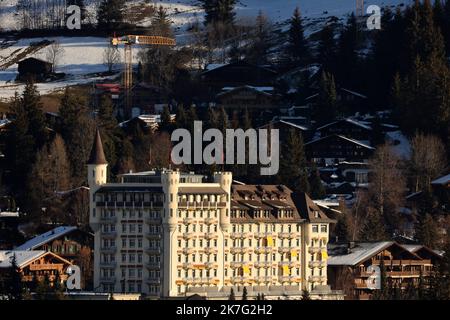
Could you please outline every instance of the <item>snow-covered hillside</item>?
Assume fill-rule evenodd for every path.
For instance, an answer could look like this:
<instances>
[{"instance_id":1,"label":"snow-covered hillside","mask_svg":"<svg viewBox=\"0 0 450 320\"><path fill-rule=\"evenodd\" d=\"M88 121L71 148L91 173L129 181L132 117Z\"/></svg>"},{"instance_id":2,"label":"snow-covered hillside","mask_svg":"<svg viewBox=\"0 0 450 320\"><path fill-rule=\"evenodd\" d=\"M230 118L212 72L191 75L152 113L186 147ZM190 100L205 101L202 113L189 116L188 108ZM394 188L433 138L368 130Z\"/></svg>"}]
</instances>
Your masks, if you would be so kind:
<instances>
[{"instance_id":1,"label":"snow-covered hillside","mask_svg":"<svg viewBox=\"0 0 450 320\"><path fill-rule=\"evenodd\" d=\"M304 17L308 18L308 25L312 25L311 21L323 19L328 16L335 16L342 17L355 10L355 0L239 0L236 9L237 19L253 18L261 11L270 18L273 23L284 23L291 15L297 5L301 10ZM44 93L69 84L89 81L89 74L105 71L107 67L103 65L103 51L109 39L92 37L72 38L56 37L48 40L58 40L64 48L64 53L59 63L57 71L69 74L68 80L63 82L39 85L39 89ZM178 44L185 43L186 27L196 19L202 20L204 13L197 0L152 0L154 4L166 7L173 24ZM7 30L17 30L19 26L16 4L18 0L0 0L0 28ZM0 100L13 96L15 91L21 89L19 85L12 83L17 74L17 65L13 65L5 70L0 70ZM23 39L5 48L0 45L0 61L14 52L28 47L32 43L42 39ZM381 6L394 6L402 4L408 4L413 0L371 0L369 4L377 4ZM90 17L95 17L95 6L96 0L85 0ZM45 59L45 48L33 54L33 56ZM145 2L142 0L127 1L129 6ZM145 26L150 23L149 19L145 19L140 23Z\"/></svg>"}]
</instances>

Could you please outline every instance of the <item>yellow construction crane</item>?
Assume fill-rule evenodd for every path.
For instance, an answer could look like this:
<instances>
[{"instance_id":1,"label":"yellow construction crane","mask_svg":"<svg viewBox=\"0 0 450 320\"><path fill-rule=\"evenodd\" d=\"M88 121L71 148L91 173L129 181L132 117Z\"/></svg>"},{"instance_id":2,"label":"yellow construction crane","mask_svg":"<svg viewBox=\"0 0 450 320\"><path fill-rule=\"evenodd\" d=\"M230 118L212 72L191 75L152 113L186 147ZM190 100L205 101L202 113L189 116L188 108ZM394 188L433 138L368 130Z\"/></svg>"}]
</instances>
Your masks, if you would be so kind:
<instances>
[{"instance_id":1,"label":"yellow construction crane","mask_svg":"<svg viewBox=\"0 0 450 320\"><path fill-rule=\"evenodd\" d=\"M125 100L126 112L131 112L131 99L132 77L132 45L149 45L172 46L176 45L175 39L159 36L128 35L118 37L114 36L111 40L111 43L114 47L124 43L125 54L124 55L124 71L123 82L125 90Z\"/></svg>"},{"instance_id":2,"label":"yellow construction crane","mask_svg":"<svg viewBox=\"0 0 450 320\"><path fill-rule=\"evenodd\" d=\"M356 16L359 17L363 17L364 15L364 0L356 0Z\"/></svg>"}]
</instances>

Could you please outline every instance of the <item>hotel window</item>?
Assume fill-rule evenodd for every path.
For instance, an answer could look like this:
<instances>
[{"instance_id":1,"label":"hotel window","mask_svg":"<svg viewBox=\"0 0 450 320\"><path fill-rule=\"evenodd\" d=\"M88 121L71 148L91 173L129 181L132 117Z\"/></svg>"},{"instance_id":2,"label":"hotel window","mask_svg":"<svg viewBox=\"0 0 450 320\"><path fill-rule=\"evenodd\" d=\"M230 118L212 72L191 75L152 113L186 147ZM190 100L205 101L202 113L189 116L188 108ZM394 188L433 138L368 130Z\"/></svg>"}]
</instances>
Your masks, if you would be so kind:
<instances>
[{"instance_id":1,"label":"hotel window","mask_svg":"<svg viewBox=\"0 0 450 320\"><path fill-rule=\"evenodd\" d=\"M318 233L319 229L318 230L318 225L312 225L312 232L314 233Z\"/></svg>"},{"instance_id":2,"label":"hotel window","mask_svg":"<svg viewBox=\"0 0 450 320\"><path fill-rule=\"evenodd\" d=\"M138 248L142 248L142 243L143 245L142 240L140 237L138 240Z\"/></svg>"},{"instance_id":3,"label":"hotel window","mask_svg":"<svg viewBox=\"0 0 450 320\"><path fill-rule=\"evenodd\" d=\"M138 254L138 263L142 263L142 256L143 258L142 254Z\"/></svg>"},{"instance_id":4,"label":"hotel window","mask_svg":"<svg viewBox=\"0 0 450 320\"><path fill-rule=\"evenodd\" d=\"M321 231L322 233L326 233L327 231L327 225L321 225Z\"/></svg>"},{"instance_id":5,"label":"hotel window","mask_svg":"<svg viewBox=\"0 0 450 320\"><path fill-rule=\"evenodd\" d=\"M126 269L123 269L121 270L122 278L124 278L126 277Z\"/></svg>"},{"instance_id":6,"label":"hotel window","mask_svg":"<svg viewBox=\"0 0 450 320\"><path fill-rule=\"evenodd\" d=\"M181 278L181 269L178 269L178 277Z\"/></svg>"},{"instance_id":7,"label":"hotel window","mask_svg":"<svg viewBox=\"0 0 450 320\"><path fill-rule=\"evenodd\" d=\"M135 233L136 231L136 225L135 224L131 224L129 225L130 233Z\"/></svg>"},{"instance_id":8,"label":"hotel window","mask_svg":"<svg viewBox=\"0 0 450 320\"><path fill-rule=\"evenodd\" d=\"M126 254L122 254L122 262L126 262Z\"/></svg>"},{"instance_id":9,"label":"hotel window","mask_svg":"<svg viewBox=\"0 0 450 320\"><path fill-rule=\"evenodd\" d=\"M122 232L125 233L126 231L126 224L122 224Z\"/></svg>"},{"instance_id":10,"label":"hotel window","mask_svg":"<svg viewBox=\"0 0 450 320\"><path fill-rule=\"evenodd\" d=\"M178 262L181 262L181 255L178 255Z\"/></svg>"},{"instance_id":11,"label":"hotel window","mask_svg":"<svg viewBox=\"0 0 450 320\"><path fill-rule=\"evenodd\" d=\"M135 277L135 269L134 268L130 268L129 270L128 268L128 273L129 277Z\"/></svg>"},{"instance_id":12,"label":"hotel window","mask_svg":"<svg viewBox=\"0 0 450 320\"><path fill-rule=\"evenodd\" d=\"M126 243L126 239L122 239L122 247L126 247L127 246Z\"/></svg>"},{"instance_id":13,"label":"hotel window","mask_svg":"<svg viewBox=\"0 0 450 320\"><path fill-rule=\"evenodd\" d=\"M135 257L136 259L135 254L130 254L129 257L129 261L130 263L134 263L135 261Z\"/></svg>"},{"instance_id":14,"label":"hotel window","mask_svg":"<svg viewBox=\"0 0 450 320\"><path fill-rule=\"evenodd\" d=\"M138 273L138 277L141 278L142 278L142 269L137 269Z\"/></svg>"},{"instance_id":15,"label":"hotel window","mask_svg":"<svg viewBox=\"0 0 450 320\"><path fill-rule=\"evenodd\" d=\"M142 285L139 281L139 283L137 283L137 292L142 292Z\"/></svg>"},{"instance_id":16,"label":"hotel window","mask_svg":"<svg viewBox=\"0 0 450 320\"><path fill-rule=\"evenodd\" d=\"M138 233L142 233L142 225L140 224L138 224Z\"/></svg>"},{"instance_id":17,"label":"hotel window","mask_svg":"<svg viewBox=\"0 0 450 320\"><path fill-rule=\"evenodd\" d=\"M135 286L134 282L130 282L132 283L129 283L129 292L134 292L135 290Z\"/></svg>"},{"instance_id":18,"label":"hotel window","mask_svg":"<svg viewBox=\"0 0 450 320\"><path fill-rule=\"evenodd\" d=\"M129 244L131 248L134 248L136 244L135 241L135 239L129 239Z\"/></svg>"},{"instance_id":19,"label":"hotel window","mask_svg":"<svg viewBox=\"0 0 450 320\"><path fill-rule=\"evenodd\" d=\"M135 216L135 210L130 210L130 218L134 218Z\"/></svg>"}]
</instances>

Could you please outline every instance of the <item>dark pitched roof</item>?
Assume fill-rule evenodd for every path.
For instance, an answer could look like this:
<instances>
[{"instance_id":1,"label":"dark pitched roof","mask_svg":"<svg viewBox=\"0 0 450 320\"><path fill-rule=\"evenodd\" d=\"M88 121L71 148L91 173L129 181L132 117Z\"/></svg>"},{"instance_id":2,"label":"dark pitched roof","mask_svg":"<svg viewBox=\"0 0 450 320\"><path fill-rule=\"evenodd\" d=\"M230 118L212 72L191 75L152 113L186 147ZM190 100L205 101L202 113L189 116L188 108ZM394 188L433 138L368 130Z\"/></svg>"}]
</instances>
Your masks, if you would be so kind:
<instances>
[{"instance_id":1,"label":"dark pitched roof","mask_svg":"<svg viewBox=\"0 0 450 320\"><path fill-rule=\"evenodd\" d=\"M88 164L105 164L109 163L106 160L104 153L101 139L99 130L97 128L96 136L94 139L93 145L89 159Z\"/></svg>"}]
</instances>

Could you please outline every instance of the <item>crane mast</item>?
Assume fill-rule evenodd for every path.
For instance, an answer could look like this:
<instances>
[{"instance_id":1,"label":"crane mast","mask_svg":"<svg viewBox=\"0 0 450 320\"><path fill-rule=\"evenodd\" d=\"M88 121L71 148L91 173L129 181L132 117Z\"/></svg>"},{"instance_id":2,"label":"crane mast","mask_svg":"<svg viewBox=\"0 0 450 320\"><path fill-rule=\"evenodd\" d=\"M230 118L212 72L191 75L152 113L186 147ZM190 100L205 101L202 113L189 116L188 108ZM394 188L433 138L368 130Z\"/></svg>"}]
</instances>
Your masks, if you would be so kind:
<instances>
[{"instance_id":1,"label":"crane mast","mask_svg":"<svg viewBox=\"0 0 450 320\"><path fill-rule=\"evenodd\" d=\"M124 60L123 83L125 94L125 113L131 116L132 94L133 75L132 64L132 45L145 45L168 46L175 46L176 44L175 39L159 36L152 36L130 35L125 35L118 37L115 36L111 39L111 43L113 46L124 45Z\"/></svg>"}]
</instances>

